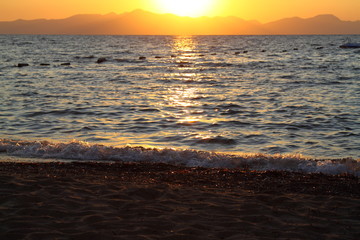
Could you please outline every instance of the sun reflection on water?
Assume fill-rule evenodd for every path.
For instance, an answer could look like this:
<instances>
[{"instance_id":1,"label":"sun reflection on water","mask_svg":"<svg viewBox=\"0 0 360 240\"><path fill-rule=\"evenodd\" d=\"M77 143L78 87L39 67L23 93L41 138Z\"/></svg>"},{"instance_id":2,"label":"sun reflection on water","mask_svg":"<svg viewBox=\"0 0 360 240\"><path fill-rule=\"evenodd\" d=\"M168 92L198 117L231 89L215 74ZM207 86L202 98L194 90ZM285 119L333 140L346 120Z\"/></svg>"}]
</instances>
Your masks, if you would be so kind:
<instances>
[{"instance_id":1,"label":"sun reflection on water","mask_svg":"<svg viewBox=\"0 0 360 240\"><path fill-rule=\"evenodd\" d=\"M174 89L169 89L169 94L167 100L170 104L171 105L175 107L184 107L184 108L188 107L192 107L196 105L198 105L198 103L196 103L194 99L196 99L198 95L196 94L197 88L178 88Z\"/></svg>"},{"instance_id":2,"label":"sun reflection on water","mask_svg":"<svg viewBox=\"0 0 360 240\"><path fill-rule=\"evenodd\" d=\"M211 73L203 71L202 64L206 59L204 50L201 48L201 44L195 36L177 36L172 39L171 47L174 54L172 60L174 64L170 73L167 73L166 80L172 82L165 90L163 97L164 101L162 107L164 115L168 118L168 121L174 123L177 127L177 132L176 134L190 139L196 143L209 141L226 141L218 136L224 134L214 132L214 127L216 127L218 122L225 120L209 113L206 107L210 104L212 92L208 90L211 83L207 84L211 78L217 78ZM204 84L198 84L204 81ZM230 134L224 133L226 136Z\"/></svg>"},{"instance_id":3,"label":"sun reflection on water","mask_svg":"<svg viewBox=\"0 0 360 240\"><path fill-rule=\"evenodd\" d=\"M203 90L198 87L189 86L189 83L200 80L200 72L192 61L198 58L197 50L198 44L194 36L174 36L171 46L176 55L175 63L176 65L169 77L179 83L171 86L171 88L167 89L167 94L165 97L167 105L178 109L175 116L179 125L186 126L195 124L200 121L203 116L198 114L194 117L190 108L200 107L201 103L197 100L201 98Z\"/></svg>"},{"instance_id":4,"label":"sun reflection on water","mask_svg":"<svg viewBox=\"0 0 360 240\"><path fill-rule=\"evenodd\" d=\"M186 53L187 52L191 52L195 49L197 44L193 36L176 36L173 38L172 47L174 51Z\"/></svg>"}]
</instances>

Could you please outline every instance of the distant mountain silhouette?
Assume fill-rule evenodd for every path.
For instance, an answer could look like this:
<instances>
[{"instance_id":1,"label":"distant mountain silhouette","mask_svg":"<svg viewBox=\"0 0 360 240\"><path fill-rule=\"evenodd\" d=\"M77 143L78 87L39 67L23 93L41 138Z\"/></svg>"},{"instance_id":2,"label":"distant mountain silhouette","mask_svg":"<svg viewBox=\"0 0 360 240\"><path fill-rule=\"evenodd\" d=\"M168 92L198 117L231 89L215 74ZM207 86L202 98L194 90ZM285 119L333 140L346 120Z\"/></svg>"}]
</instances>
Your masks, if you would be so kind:
<instances>
[{"instance_id":1,"label":"distant mountain silhouette","mask_svg":"<svg viewBox=\"0 0 360 240\"><path fill-rule=\"evenodd\" d=\"M332 15L321 15L311 18L305 19L294 17L264 24L254 21L248 21L235 17L203 17L197 18L181 17L171 14L157 14L140 10L135 11L118 15L119 14L112 13L105 15L88 14L82 15L76 15L65 19L49 20L44 19L30 20L19 20L8 22L0 22L0 34L57 34L122 35L181 35L185 34L190 35L235 35L286 34L360 34L360 21L343 21Z\"/></svg>"},{"instance_id":2,"label":"distant mountain silhouette","mask_svg":"<svg viewBox=\"0 0 360 240\"><path fill-rule=\"evenodd\" d=\"M263 25L265 29L268 29L271 33L278 34L360 34L360 21L350 22L352 21L343 21L336 17L332 15L320 15L312 18L304 19L295 17L293 18L289 18L269 23Z\"/></svg>"}]
</instances>

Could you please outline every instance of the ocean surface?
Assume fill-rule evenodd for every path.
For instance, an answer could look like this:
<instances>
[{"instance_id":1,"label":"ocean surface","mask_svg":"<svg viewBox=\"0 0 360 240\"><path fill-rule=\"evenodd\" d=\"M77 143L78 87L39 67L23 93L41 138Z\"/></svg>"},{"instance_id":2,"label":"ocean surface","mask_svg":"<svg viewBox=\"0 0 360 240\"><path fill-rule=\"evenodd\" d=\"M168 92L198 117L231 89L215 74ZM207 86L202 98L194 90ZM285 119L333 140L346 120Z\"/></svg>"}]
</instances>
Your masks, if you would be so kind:
<instances>
[{"instance_id":1,"label":"ocean surface","mask_svg":"<svg viewBox=\"0 0 360 240\"><path fill-rule=\"evenodd\" d=\"M227 167L249 165L254 160L258 169L274 169L331 172L335 173L352 172L359 176L360 138L360 50L338 48L350 38L352 42L360 42L360 36L92 36L0 35L0 152L5 156L91 160L139 161L144 160L177 163L192 166ZM18 67L18 63L25 63L30 66Z\"/></svg>"}]
</instances>

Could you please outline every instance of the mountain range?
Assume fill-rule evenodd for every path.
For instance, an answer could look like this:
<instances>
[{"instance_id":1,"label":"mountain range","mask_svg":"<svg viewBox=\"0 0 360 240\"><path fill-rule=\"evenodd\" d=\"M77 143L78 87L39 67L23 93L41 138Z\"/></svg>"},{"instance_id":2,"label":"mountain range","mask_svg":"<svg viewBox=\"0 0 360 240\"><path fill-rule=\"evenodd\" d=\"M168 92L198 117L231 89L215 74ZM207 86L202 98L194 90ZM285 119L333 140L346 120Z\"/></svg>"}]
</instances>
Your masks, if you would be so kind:
<instances>
[{"instance_id":1,"label":"mountain range","mask_svg":"<svg viewBox=\"0 0 360 240\"><path fill-rule=\"evenodd\" d=\"M320 34L360 34L360 21L343 21L333 15L320 15L307 19L296 17L283 19L276 21L263 24L256 21L249 21L236 17L201 17L197 18L185 17L181 17L171 14L157 14L141 10L134 10L136 11L120 14L111 13L106 15L89 14L77 15L63 19L49 20L45 19L6 21L0 22L0 34L58 34L103 35L257 35Z\"/></svg>"}]
</instances>

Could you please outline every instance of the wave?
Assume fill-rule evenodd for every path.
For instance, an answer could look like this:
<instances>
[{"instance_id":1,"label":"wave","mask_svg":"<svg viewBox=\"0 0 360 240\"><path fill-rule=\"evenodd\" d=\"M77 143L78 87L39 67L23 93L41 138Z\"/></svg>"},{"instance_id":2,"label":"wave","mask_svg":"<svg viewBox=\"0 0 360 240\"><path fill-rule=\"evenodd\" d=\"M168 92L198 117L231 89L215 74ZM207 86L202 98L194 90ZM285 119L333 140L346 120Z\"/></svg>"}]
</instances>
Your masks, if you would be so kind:
<instances>
[{"instance_id":1,"label":"wave","mask_svg":"<svg viewBox=\"0 0 360 240\"><path fill-rule=\"evenodd\" d=\"M0 139L0 152L12 156L31 158L72 160L91 161L140 162L164 163L192 167L219 168L237 168L252 171L286 171L308 173L320 173L332 175L344 174L348 174L360 177L360 159L356 160L351 158L324 160L307 158L301 155L271 155L258 153L256 154L231 154L203 151L166 148L152 148L125 146L123 147L114 147L95 144L79 141L73 141L65 143L55 143L47 141L24 141L4 139Z\"/></svg>"},{"instance_id":2,"label":"wave","mask_svg":"<svg viewBox=\"0 0 360 240\"><path fill-rule=\"evenodd\" d=\"M236 144L236 140L234 139L224 137L220 136L215 136L217 137L208 137L200 139L199 139L195 142L202 144L220 144L229 145Z\"/></svg>"}]
</instances>

